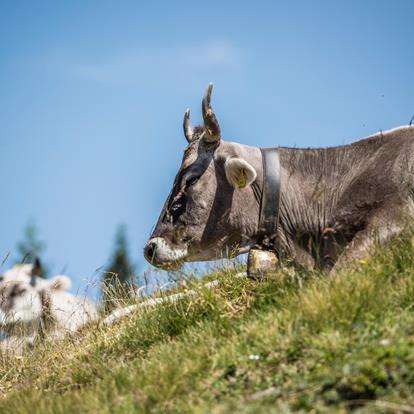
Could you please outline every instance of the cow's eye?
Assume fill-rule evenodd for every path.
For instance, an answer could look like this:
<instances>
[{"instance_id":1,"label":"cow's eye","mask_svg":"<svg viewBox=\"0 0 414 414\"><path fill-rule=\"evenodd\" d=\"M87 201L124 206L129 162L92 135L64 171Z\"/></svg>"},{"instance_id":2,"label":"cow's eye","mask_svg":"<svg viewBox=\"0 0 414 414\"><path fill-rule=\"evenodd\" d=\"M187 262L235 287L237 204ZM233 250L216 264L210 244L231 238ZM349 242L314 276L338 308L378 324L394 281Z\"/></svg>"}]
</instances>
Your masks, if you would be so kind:
<instances>
[{"instance_id":1,"label":"cow's eye","mask_svg":"<svg viewBox=\"0 0 414 414\"><path fill-rule=\"evenodd\" d=\"M19 292L19 287L17 286L13 286L12 290L10 292L10 297L13 297L11 298L18 296Z\"/></svg>"},{"instance_id":2,"label":"cow's eye","mask_svg":"<svg viewBox=\"0 0 414 414\"><path fill-rule=\"evenodd\" d=\"M195 176L193 176L186 180L185 187L186 188L188 188L193 185L198 181L199 177Z\"/></svg>"},{"instance_id":3,"label":"cow's eye","mask_svg":"<svg viewBox=\"0 0 414 414\"><path fill-rule=\"evenodd\" d=\"M18 285L15 285L10 292L9 296L13 298L19 296L23 295L26 291L27 290L23 287L19 287Z\"/></svg>"}]
</instances>

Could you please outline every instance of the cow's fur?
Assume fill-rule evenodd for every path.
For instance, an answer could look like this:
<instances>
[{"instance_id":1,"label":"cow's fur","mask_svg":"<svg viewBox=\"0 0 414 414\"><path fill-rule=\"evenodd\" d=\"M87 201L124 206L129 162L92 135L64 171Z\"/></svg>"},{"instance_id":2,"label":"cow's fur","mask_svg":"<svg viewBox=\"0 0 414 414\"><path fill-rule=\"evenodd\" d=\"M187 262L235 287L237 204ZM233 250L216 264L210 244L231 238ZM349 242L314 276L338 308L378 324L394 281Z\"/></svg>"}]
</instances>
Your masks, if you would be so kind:
<instances>
[{"instance_id":1,"label":"cow's fur","mask_svg":"<svg viewBox=\"0 0 414 414\"><path fill-rule=\"evenodd\" d=\"M31 265L18 265L3 274L3 281L0 285L0 327L7 335L7 339L1 343L3 349L21 350L23 346L33 344L35 340L48 335L53 338L59 338L68 333L73 333L88 322L97 318L97 312L95 307L88 299L75 296L66 291L71 286L70 279L66 276L60 275L50 279L43 279L33 275Z\"/></svg>"},{"instance_id":2,"label":"cow's fur","mask_svg":"<svg viewBox=\"0 0 414 414\"><path fill-rule=\"evenodd\" d=\"M13 280L14 281L30 281L32 275L35 276L37 275L37 270L35 265L27 263L28 264L17 264L0 275L0 282L4 282Z\"/></svg>"},{"instance_id":3,"label":"cow's fur","mask_svg":"<svg viewBox=\"0 0 414 414\"><path fill-rule=\"evenodd\" d=\"M385 242L403 230L414 219L414 126L407 126L379 133L351 144L332 148L312 149L279 148L281 184L277 253L279 257L289 256L303 265L328 269L336 268L349 261L366 257L371 251L376 241ZM225 141L221 139L219 126L215 127L213 136L205 124L212 112L209 102L210 87L206 95L208 111L204 112L205 126L194 128L188 138L189 144L185 151L182 164L153 233L144 250L145 258L155 266L167 269L177 268L185 261L209 260L248 252L257 241L263 170L260 148ZM209 125L217 123L215 115L209 121Z\"/></svg>"}]
</instances>

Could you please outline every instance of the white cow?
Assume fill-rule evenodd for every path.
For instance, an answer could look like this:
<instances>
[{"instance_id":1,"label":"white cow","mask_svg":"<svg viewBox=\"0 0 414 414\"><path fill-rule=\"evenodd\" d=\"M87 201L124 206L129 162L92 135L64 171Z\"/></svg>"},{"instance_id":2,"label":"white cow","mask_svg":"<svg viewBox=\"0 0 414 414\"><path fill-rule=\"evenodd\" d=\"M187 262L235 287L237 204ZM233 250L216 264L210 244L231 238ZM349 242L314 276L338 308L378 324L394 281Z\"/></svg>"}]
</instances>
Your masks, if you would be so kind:
<instances>
[{"instance_id":1,"label":"white cow","mask_svg":"<svg viewBox=\"0 0 414 414\"><path fill-rule=\"evenodd\" d=\"M13 280L20 281L25 281L30 280L31 276L35 276L39 274L40 270L40 262L36 261L35 264L16 264L10 269L4 272L0 277L0 282L4 282Z\"/></svg>"},{"instance_id":2,"label":"white cow","mask_svg":"<svg viewBox=\"0 0 414 414\"><path fill-rule=\"evenodd\" d=\"M37 339L47 336L58 338L64 336L67 332L71 333L75 332L89 321L96 320L98 315L95 305L87 299L72 295L67 291L72 284L67 276L59 275L49 279L42 279L35 275L37 269L35 265L27 264L25 265L17 265L3 274L0 286L0 328L7 334L7 338L0 343L3 349L15 348L20 351L25 345L30 345Z\"/></svg>"}]
</instances>

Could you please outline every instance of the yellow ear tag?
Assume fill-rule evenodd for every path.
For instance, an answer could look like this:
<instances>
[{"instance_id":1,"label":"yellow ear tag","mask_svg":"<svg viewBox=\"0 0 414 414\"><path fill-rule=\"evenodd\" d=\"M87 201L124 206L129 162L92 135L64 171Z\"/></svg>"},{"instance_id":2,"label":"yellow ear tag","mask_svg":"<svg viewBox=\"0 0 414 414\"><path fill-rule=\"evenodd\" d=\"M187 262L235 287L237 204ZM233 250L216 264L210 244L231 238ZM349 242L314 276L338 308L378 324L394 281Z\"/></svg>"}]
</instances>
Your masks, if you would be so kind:
<instances>
[{"instance_id":1,"label":"yellow ear tag","mask_svg":"<svg viewBox=\"0 0 414 414\"><path fill-rule=\"evenodd\" d=\"M246 177L246 173L244 169L241 169L240 172L238 183L238 187L241 188L242 188L246 187L247 181Z\"/></svg>"}]
</instances>

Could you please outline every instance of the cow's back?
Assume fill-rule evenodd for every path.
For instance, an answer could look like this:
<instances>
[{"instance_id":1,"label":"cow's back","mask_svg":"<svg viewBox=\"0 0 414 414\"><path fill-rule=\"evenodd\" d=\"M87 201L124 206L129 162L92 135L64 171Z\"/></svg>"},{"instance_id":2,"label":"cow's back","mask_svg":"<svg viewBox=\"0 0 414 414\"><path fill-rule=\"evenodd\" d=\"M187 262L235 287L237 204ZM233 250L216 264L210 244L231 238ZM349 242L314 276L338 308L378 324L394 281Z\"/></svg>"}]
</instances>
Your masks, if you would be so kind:
<instances>
[{"instance_id":1,"label":"cow's back","mask_svg":"<svg viewBox=\"0 0 414 414\"><path fill-rule=\"evenodd\" d=\"M64 291L54 293L51 297L51 316L56 320L57 329L62 329L70 332L74 332L90 321L96 319L98 315L95 305L88 299L84 297L76 296Z\"/></svg>"},{"instance_id":2,"label":"cow's back","mask_svg":"<svg viewBox=\"0 0 414 414\"><path fill-rule=\"evenodd\" d=\"M280 232L286 250L291 250L290 246L298 244L306 250L311 239L318 244L325 229L332 229L343 236L343 243L350 241L356 233L367 227L371 218L378 212L383 212L383 223L387 222L387 214L398 214L397 208L408 205L413 206L412 196L414 192L414 127L401 127L396 129L380 133L344 146L316 149L301 149L283 148L279 150L282 169L281 183Z\"/></svg>"}]
</instances>

